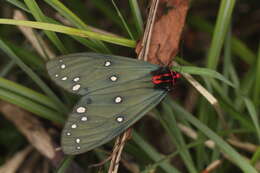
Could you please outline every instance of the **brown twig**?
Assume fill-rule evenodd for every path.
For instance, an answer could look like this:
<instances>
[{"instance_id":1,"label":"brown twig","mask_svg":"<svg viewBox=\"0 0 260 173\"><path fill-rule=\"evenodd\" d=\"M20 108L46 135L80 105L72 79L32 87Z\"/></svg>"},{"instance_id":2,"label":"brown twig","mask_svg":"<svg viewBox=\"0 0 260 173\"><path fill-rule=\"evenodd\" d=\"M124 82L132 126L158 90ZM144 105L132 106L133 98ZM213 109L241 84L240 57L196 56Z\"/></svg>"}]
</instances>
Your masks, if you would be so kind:
<instances>
[{"instance_id":1,"label":"brown twig","mask_svg":"<svg viewBox=\"0 0 260 173\"><path fill-rule=\"evenodd\" d=\"M33 148L30 146L27 147L21 151L18 152L4 164L0 167L0 173L13 173L17 172L18 168L20 167L22 163L30 152L31 152Z\"/></svg>"},{"instance_id":2,"label":"brown twig","mask_svg":"<svg viewBox=\"0 0 260 173\"><path fill-rule=\"evenodd\" d=\"M208 164L207 168L202 171L202 173L208 173L212 172L222 164L222 160L217 160L213 161L209 166Z\"/></svg>"},{"instance_id":3,"label":"brown twig","mask_svg":"<svg viewBox=\"0 0 260 173\"><path fill-rule=\"evenodd\" d=\"M131 134L131 128L130 128L125 132L121 136L117 138L115 143L112 155L110 166L108 173L117 173L122 152L125 144L128 139L130 138Z\"/></svg>"}]
</instances>

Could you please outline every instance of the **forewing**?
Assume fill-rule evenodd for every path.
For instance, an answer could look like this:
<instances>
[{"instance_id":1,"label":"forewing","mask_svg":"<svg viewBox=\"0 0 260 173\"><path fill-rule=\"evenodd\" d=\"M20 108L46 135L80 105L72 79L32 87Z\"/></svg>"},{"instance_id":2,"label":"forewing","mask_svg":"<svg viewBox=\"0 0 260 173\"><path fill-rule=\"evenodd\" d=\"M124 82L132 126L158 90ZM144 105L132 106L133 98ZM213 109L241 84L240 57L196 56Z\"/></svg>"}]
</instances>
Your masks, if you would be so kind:
<instances>
[{"instance_id":1,"label":"forewing","mask_svg":"<svg viewBox=\"0 0 260 173\"><path fill-rule=\"evenodd\" d=\"M58 85L71 92L81 95L85 95L94 91L112 87L116 84L118 85L122 85L127 82L137 80L144 77L148 73L158 68L158 66L146 62L124 57L101 54L91 53L80 53L68 55L52 60L47 63L47 70L51 79L55 81Z\"/></svg>"},{"instance_id":2,"label":"forewing","mask_svg":"<svg viewBox=\"0 0 260 173\"><path fill-rule=\"evenodd\" d=\"M148 77L145 77L137 81L128 82L120 87L110 88L107 91L103 90L99 90L83 97L74 108L64 128L62 136L62 145L63 151L67 154L79 154L90 150L106 143L124 131L160 102L166 96L166 91L158 90L153 89L151 81L147 81Z\"/></svg>"}]
</instances>

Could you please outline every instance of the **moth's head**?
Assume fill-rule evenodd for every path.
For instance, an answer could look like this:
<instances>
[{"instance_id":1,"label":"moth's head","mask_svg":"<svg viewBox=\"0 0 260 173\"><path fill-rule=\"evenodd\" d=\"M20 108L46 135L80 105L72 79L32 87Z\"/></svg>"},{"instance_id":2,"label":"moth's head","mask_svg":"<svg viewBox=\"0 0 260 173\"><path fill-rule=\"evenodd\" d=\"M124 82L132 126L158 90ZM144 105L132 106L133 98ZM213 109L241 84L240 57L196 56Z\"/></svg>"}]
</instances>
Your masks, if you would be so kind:
<instances>
[{"instance_id":1,"label":"moth's head","mask_svg":"<svg viewBox=\"0 0 260 173\"><path fill-rule=\"evenodd\" d=\"M170 91L172 90L177 79L181 77L182 76L178 73L169 69L169 67L161 67L156 70L151 72L152 76L152 83L154 84L154 88L163 90Z\"/></svg>"}]
</instances>

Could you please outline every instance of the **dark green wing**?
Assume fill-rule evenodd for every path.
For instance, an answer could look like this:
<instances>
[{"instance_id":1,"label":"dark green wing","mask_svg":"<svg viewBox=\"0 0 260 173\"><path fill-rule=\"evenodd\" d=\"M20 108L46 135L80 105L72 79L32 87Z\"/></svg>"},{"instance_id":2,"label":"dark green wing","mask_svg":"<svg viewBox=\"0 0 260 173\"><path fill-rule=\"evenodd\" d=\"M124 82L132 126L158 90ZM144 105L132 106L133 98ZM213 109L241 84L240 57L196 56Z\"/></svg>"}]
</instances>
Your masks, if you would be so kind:
<instances>
[{"instance_id":1,"label":"dark green wing","mask_svg":"<svg viewBox=\"0 0 260 173\"><path fill-rule=\"evenodd\" d=\"M139 84L142 80L127 83L118 88L121 91L114 90L106 92L104 91L97 91L83 97L74 108L64 128L62 136L62 145L63 151L67 154L79 154L90 150L106 143L124 131L160 102L165 96L167 92L159 90L154 90L148 82L147 83ZM135 89L124 89L130 85ZM134 85L139 85L139 88L134 87Z\"/></svg>"},{"instance_id":2,"label":"dark green wing","mask_svg":"<svg viewBox=\"0 0 260 173\"><path fill-rule=\"evenodd\" d=\"M117 136L132 125L161 101L165 96L167 92L162 90L157 90L153 88L152 77L150 72L158 69L158 65L153 65L145 62L123 57L92 53L84 53L65 56L60 59L48 62L47 69L52 79L60 86L71 92L82 95L84 95L75 106L66 123L62 135L62 145L63 151L67 154L79 154L88 151L105 143Z\"/></svg>"},{"instance_id":3,"label":"dark green wing","mask_svg":"<svg viewBox=\"0 0 260 173\"><path fill-rule=\"evenodd\" d=\"M111 87L115 85L120 85L126 82L133 80L137 80L143 76L151 71L156 70L158 66L146 62L124 57L93 53L79 53L65 56L58 59L52 60L47 63L47 70L52 80L54 80L57 84L70 92L81 95L85 95L93 91Z\"/></svg>"}]
</instances>

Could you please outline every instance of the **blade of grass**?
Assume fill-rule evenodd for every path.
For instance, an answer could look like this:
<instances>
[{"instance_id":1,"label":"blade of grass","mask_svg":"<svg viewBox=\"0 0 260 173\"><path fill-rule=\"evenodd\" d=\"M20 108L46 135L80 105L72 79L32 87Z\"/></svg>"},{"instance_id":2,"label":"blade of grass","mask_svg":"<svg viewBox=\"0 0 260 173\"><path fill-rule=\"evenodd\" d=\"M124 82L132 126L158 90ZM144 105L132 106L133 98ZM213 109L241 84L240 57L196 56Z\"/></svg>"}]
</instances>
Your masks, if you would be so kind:
<instances>
[{"instance_id":1,"label":"blade of grass","mask_svg":"<svg viewBox=\"0 0 260 173\"><path fill-rule=\"evenodd\" d=\"M196 146L204 143L206 141L198 141L191 143L185 146L182 146L181 150L178 150L166 156L160 160L155 163L151 165L149 165L149 167L144 169L144 170L140 172L143 173L149 173L157 167L161 165L163 162L168 161L172 158L176 156L183 150L187 150Z\"/></svg>"},{"instance_id":2,"label":"blade of grass","mask_svg":"<svg viewBox=\"0 0 260 173\"><path fill-rule=\"evenodd\" d=\"M211 107L209 106L208 102L204 99L199 99L198 110L198 117L201 122L205 124L209 124L212 119L214 122L215 116L213 116L209 117L208 115L212 113ZM207 165L209 162L211 153L207 152L207 148L203 145L198 145L196 148L196 160L197 166L199 170L203 170L206 164ZM202 139L206 140L207 139L203 133L199 131L197 132L198 136L198 139ZM213 114L215 115L214 112Z\"/></svg>"},{"instance_id":3,"label":"blade of grass","mask_svg":"<svg viewBox=\"0 0 260 173\"><path fill-rule=\"evenodd\" d=\"M119 37L114 37L110 35L97 33L89 31L86 31L70 27L54 24L40 22L24 21L20 20L4 19L0 19L0 24L18 25L30 27L40 29L52 31L62 33L76 36L85 37L91 38L108 42L128 47L134 48L136 44L137 43L133 40L131 40Z\"/></svg>"},{"instance_id":4,"label":"blade of grass","mask_svg":"<svg viewBox=\"0 0 260 173\"><path fill-rule=\"evenodd\" d=\"M181 73L189 73L189 74L205 76L216 78L222 81L231 86L235 86L233 84L222 75L214 70L208 68L204 68L191 66L175 66L174 65L173 70Z\"/></svg>"},{"instance_id":5,"label":"blade of grass","mask_svg":"<svg viewBox=\"0 0 260 173\"><path fill-rule=\"evenodd\" d=\"M121 21L122 22L125 29L132 40L135 40L134 37L131 32L129 27L128 26L121 13L114 1L115 0L111 0L113 5L116 10L119 17Z\"/></svg>"},{"instance_id":6,"label":"blade of grass","mask_svg":"<svg viewBox=\"0 0 260 173\"><path fill-rule=\"evenodd\" d=\"M45 70L45 64L43 59L38 57L40 56L38 55L34 52L30 51L19 45L19 46L13 43L14 42L9 42L5 40L4 41L7 45L7 46L11 48L11 50L15 50L16 53L18 57L20 57L22 61L26 64L27 64L34 70L38 72L41 72L42 75L43 71L46 75Z\"/></svg>"},{"instance_id":7,"label":"blade of grass","mask_svg":"<svg viewBox=\"0 0 260 173\"><path fill-rule=\"evenodd\" d=\"M245 44L240 40L234 36L232 36L231 39L231 48L233 53L249 64L253 64L255 62L256 56L253 51L248 48L246 44ZM208 22L202 18L198 16L190 16L188 21L191 25L195 27L201 31L206 32L210 34L212 34L214 29L213 25Z\"/></svg>"},{"instance_id":8,"label":"blade of grass","mask_svg":"<svg viewBox=\"0 0 260 173\"><path fill-rule=\"evenodd\" d=\"M255 106L252 101L247 98L244 98L244 101L250 115L256 130L256 132L258 139L259 144L260 142L260 129L258 116Z\"/></svg>"},{"instance_id":9,"label":"blade of grass","mask_svg":"<svg viewBox=\"0 0 260 173\"><path fill-rule=\"evenodd\" d=\"M135 27L137 31L138 35L138 39L140 39L144 31L143 26L144 25L143 22L139 6L137 0L129 0L130 8L131 8L132 16L134 17L134 21Z\"/></svg>"},{"instance_id":10,"label":"blade of grass","mask_svg":"<svg viewBox=\"0 0 260 173\"><path fill-rule=\"evenodd\" d=\"M97 52L99 52L99 49L94 45L96 44L92 44L94 43L90 41L90 40L79 37L73 36L71 36L71 37L79 42L90 49L91 50ZM49 23L57 24L61 24L56 21L50 18L46 17L47 18ZM29 10L27 12L31 13ZM20 7L18 6L17 6L18 8Z\"/></svg>"},{"instance_id":11,"label":"blade of grass","mask_svg":"<svg viewBox=\"0 0 260 173\"><path fill-rule=\"evenodd\" d=\"M188 172L194 173L198 172L196 169L190 154L188 150L181 150L181 148L186 147L186 144L182 135L182 134L178 128L177 122L170 107L167 103L168 101L169 103L169 99L168 97L161 103L162 107L162 110L160 111L160 115L158 116L161 123L170 136L172 141L180 152L180 155L187 168L190 171Z\"/></svg>"},{"instance_id":12,"label":"blade of grass","mask_svg":"<svg viewBox=\"0 0 260 173\"><path fill-rule=\"evenodd\" d=\"M228 113L228 117L229 116L236 120L240 123L240 126L245 127L243 128L249 129L253 131L255 131L255 128L254 130L253 125L250 120L245 117L245 115L236 110L233 105L230 104L224 101L223 99L219 98L219 102L221 107L224 111Z\"/></svg>"},{"instance_id":13,"label":"blade of grass","mask_svg":"<svg viewBox=\"0 0 260 173\"><path fill-rule=\"evenodd\" d=\"M16 105L22 108L39 116L43 118L51 121L56 123L63 124L65 120L64 119L62 115L57 112L53 110L31 100L9 91L2 88L0 88L0 99L1 99Z\"/></svg>"},{"instance_id":14,"label":"blade of grass","mask_svg":"<svg viewBox=\"0 0 260 173\"><path fill-rule=\"evenodd\" d=\"M65 157L62 161L58 167L54 172L57 173L65 173L67 169L71 164L75 156L65 156Z\"/></svg>"},{"instance_id":15,"label":"blade of grass","mask_svg":"<svg viewBox=\"0 0 260 173\"><path fill-rule=\"evenodd\" d=\"M9 91L27 98L33 101L41 104L56 111L58 111L58 109L56 106L55 102L48 97L33 90L18 84L9 80L5 79L1 77L0 78L0 86L2 89L9 90Z\"/></svg>"},{"instance_id":16,"label":"blade of grass","mask_svg":"<svg viewBox=\"0 0 260 173\"><path fill-rule=\"evenodd\" d=\"M203 133L210 139L214 141L220 150L228 156L236 165L237 166L242 170L247 173L257 173L256 169L252 166L250 165L248 161L243 158L242 156L220 137L209 128L205 125L203 124L191 114L185 111L182 107L175 103L171 105L174 107L173 111L176 112L176 115L180 116L185 119L193 125L199 130Z\"/></svg>"},{"instance_id":17,"label":"blade of grass","mask_svg":"<svg viewBox=\"0 0 260 173\"><path fill-rule=\"evenodd\" d=\"M227 80L229 77L229 68L231 65L231 29L229 26L229 31L227 32L225 41L224 46L225 44L224 49L224 58L223 62L224 60L223 67L223 77L224 75ZM224 82L223 85L223 89L226 95L228 95L228 84L227 86Z\"/></svg>"},{"instance_id":18,"label":"blade of grass","mask_svg":"<svg viewBox=\"0 0 260 173\"><path fill-rule=\"evenodd\" d=\"M259 105L260 101L259 99L260 95L260 79L259 81L260 77L260 42L259 44L257 56L256 70L255 83L254 92L253 96L254 102L256 105Z\"/></svg>"},{"instance_id":19,"label":"blade of grass","mask_svg":"<svg viewBox=\"0 0 260 173\"><path fill-rule=\"evenodd\" d=\"M121 22L118 17L118 16L111 5L111 3L109 1L105 0L91 0L91 2L100 12L101 10L101 13L116 24L118 26L123 29L122 23Z\"/></svg>"},{"instance_id":20,"label":"blade of grass","mask_svg":"<svg viewBox=\"0 0 260 173\"><path fill-rule=\"evenodd\" d=\"M58 0L43 0L51 6L67 19L75 26L80 29L88 31L92 31L90 27L87 25L76 15L62 3ZM110 53L109 49L108 49L104 43L98 40L92 40L91 36L90 39L91 44L93 44L97 46L95 47L101 51L101 52L106 53Z\"/></svg>"},{"instance_id":21,"label":"blade of grass","mask_svg":"<svg viewBox=\"0 0 260 173\"><path fill-rule=\"evenodd\" d=\"M252 157L251 162L252 165L255 165L260 159L260 147L258 147L257 150Z\"/></svg>"},{"instance_id":22,"label":"blade of grass","mask_svg":"<svg viewBox=\"0 0 260 173\"><path fill-rule=\"evenodd\" d=\"M207 67L209 68L216 69L223 44L227 29L230 23L231 17L234 7L236 1L235 0L231 0L225 1L227 0L222 0L220 6L217 19L216 26L215 25L212 41L209 50L207 60Z\"/></svg>"},{"instance_id":23,"label":"blade of grass","mask_svg":"<svg viewBox=\"0 0 260 173\"><path fill-rule=\"evenodd\" d=\"M24 0L24 1L34 17L37 21L43 22L47 22L49 21L46 17L42 12L41 10L35 1L36 0ZM67 54L68 52L66 48L64 46L62 42L54 32L48 31L44 31L44 32L51 41L57 48L62 54Z\"/></svg>"},{"instance_id":24,"label":"blade of grass","mask_svg":"<svg viewBox=\"0 0 260 173\"><path fill-rule=\"evenodd\" d=\"M20 58L16 56L16 55L0 38L0 49L2 49L9 57L13 59L20 68L36 83L48 96L54 100L57 106L58 106L60 111L64 113L67 112L67 108L65 106L53 92L40 78L34 71L25 64L24 63Z\"/></svg>"},{"instance_id":25,"label":"blade of grass","mask_svg":"<svg viewBox=\"0 0 260 173\"><path fill-rule=\"evenodd\" d=\"M135 143L146 152L146 154L150 156L150 158L156 162L164 158L161 154L160 154L151 146L143 140L141 136L137 135L139 134L133 130L132 133L132 137ZM171 173L181 173L178 170L168 163L163 163L159 166L166 172Z\"/></svg>"},{"instance_id":26,"label":"blade of grass","mask_svg":"<svg viewBox=\"0 0 260 173\"><path fill-rule=\"evenodd\" d=\"M21 9L29 13L30 13L30 12L26 6L25 4L18 0L5 0L8 2Z\"/></svg>"},{"instance_id":27,"label":"blade of grass","mask_svg":"<svg viewBox=\"0 0 260 173\"><path fill-rule=\"evenodd\" d=\"M2 70L0 72L0 76L2 77L6 76L15 65L16 65L14 60L9 61L6 65L5 64ZM0 83L1 85L1 81Z\"/></svg>"}]
</instances>

